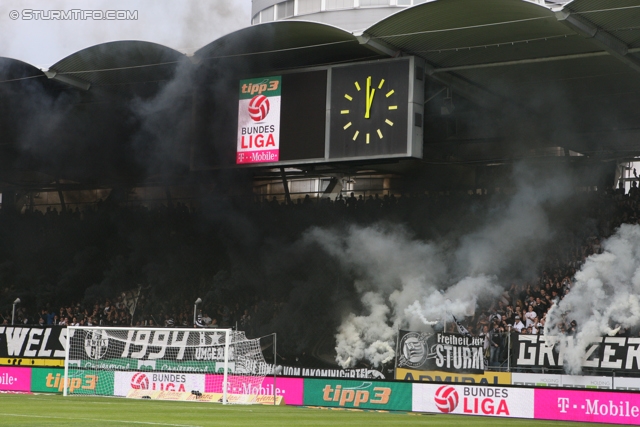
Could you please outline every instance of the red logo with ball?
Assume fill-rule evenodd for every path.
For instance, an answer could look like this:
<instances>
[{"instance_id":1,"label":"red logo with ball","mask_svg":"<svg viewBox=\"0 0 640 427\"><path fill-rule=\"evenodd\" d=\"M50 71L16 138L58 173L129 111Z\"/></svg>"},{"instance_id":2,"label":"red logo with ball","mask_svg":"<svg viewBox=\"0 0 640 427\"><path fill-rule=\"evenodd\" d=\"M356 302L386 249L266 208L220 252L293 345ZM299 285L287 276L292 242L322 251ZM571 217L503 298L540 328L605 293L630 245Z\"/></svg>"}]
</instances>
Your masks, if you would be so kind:
<instances>
[{"instance_id":1,"label":"red logo with ball","mask_svg":"<svg viewBox=\"0 0 640 427\"><path fill-rule=\"evenodd\" d=\"M132 377L131 382L131 388L134 389L140 389L145 390L149 389L149 380L147 376L143 373L137 373Z\"/></svg>"},{"instance_id":2,"label":"red logo with ball","mask_svg":"<svg viewBox=\"0 0 640 427\"><path fill-rule=\"evenodd\" d=\"M448 386L443 386L437 389L434 399L436 406L441 412L445 413L449 413L455 410L457 406L459 401L459 397L457 392L454 387Z\"/></svg>"},{"instance_id":3,"label":"red logo with ball","mask_svg":"<svg viewBox=\"0 0 640 427\"><path fill-rule=\"evenodd\" d=\"M257 122L264 120L268 114L270 109L270 104L268 99L265 95L257 95L251 99L248 109L251 119Z\"/></svg>"}]
</instances>

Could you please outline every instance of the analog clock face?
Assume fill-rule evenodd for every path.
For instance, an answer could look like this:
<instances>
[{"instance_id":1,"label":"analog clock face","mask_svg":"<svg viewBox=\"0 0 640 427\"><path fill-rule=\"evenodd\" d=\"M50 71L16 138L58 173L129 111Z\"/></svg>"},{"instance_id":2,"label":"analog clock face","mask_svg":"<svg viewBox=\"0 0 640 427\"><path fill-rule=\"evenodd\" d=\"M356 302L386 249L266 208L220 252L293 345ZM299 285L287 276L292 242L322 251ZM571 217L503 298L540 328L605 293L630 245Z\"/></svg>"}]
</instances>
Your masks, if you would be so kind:
<instances>
[{"instance_id":1,"label":"analog clock face","mask_svg":"<svg viewBox=\"0 0 640 427\"><path fill-rule=\"evenodd\" d=\"M344 131L353 133L352 139L355 142L363 141L368 144L384 139L384 132L386 132L386 126L393 127L394 123L390 118L395 118L393 112L398 111L397 97L394 89L387 84L385 88L386 79L380 77L378 82L372 75L366 77L366 82L354 81L354 88L352 92L344 94L344 98L353 104L353 108L340 110L340 114L344 116L346 122L343 127ZM375 111L382 108L384 118L384 122L377 120L372 120L372 110ZM362 102L353 102L355 97L364 97L364 112L362 108ZM362 115L365 120L355 120L358 126L354 126L354 117ZM390 114L384 115L385 110Z\"/></svg>"},{"instance_id":2,"label":"analog clock face","mask_svg":"<svg viewBox=\"0 0 640 427\"><path fill-rule=\"evenodd\" d=\"M366 64L334 69L332 74L330 156L334 158L341 157L375 156L389 154L399 154L407 151L408 64L404 61L391 61L379 63Z\"/></svg>"}]
</instances>

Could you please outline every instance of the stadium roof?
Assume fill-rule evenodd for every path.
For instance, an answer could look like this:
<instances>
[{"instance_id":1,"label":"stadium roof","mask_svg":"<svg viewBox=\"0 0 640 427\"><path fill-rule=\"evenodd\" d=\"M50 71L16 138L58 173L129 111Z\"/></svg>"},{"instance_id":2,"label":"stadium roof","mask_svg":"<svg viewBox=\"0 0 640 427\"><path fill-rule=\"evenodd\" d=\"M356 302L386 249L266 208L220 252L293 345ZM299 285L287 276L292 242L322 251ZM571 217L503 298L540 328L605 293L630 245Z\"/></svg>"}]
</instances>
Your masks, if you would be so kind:
<instances>
[{"instance_id":1,"label":"stadium roof","mask_svg":"<svg viewBox=\"0 0 640 427\"><path fill-rule=\"evenodd\" d=\"M286 20L252 26L224 36L201 48L187 62L184 55L170 48L149 42L123 41L102 44L79 51L53 65L45 75L81 93L99 92L101 97L116 96L110 99L128 99L133 95L154 96L164 83L171 80L179 66L196 68L203 64L255 73L415 54L425 59L432 92L427 93L429 104L441 102L443 88L450 88L454 95L470 105L491 112L494 117L518 111L517 120L531 120L534 126L552 123L555 128L543 135L531 136L542 146L560 146L584 154L617 158L640 155L640 83L640 0L577 0L553 9L522 0L437 0L401 10L356 35L321 23ZM487 137L488 143L473 133L459 132L436 140L424 153L429 156L481 161L504 155L511 141L496 144L493 136ZM18 61L2 59L0 63L0 86L14 79L43 80L42 71ZM427 113L437 116L439 108L432 107ZM464 109L461 103L457 110L464 121ZM12 144L6 139L10 132L3 135L2 144Z\"/></svg>"}]
</instances>

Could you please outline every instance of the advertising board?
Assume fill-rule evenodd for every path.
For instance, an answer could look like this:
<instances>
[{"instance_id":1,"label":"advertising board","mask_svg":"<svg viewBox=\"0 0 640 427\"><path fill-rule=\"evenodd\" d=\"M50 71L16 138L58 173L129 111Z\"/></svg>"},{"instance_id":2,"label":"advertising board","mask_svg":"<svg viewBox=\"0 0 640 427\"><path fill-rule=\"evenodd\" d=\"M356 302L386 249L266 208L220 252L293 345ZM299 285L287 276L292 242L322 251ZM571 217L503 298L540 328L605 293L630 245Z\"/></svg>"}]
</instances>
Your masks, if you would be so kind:
<instances>
[{"instance_id":1,"label":"advertising board","mask_svg":"<svg viewBox=\"0 0 640 427\"><path fill-rule=\"evenodd\" d=\"M246 377L229 375L228 380L231 386L228 392L234 394L254 395L265 396L273 396L275 391L276 396L282 396L286 405L303 405L303 398L304 380L301 378L276 378L274 391L274 379L272 376L264 377L260 383L256 383L257 377ZM208 393L222 393L222 375L206 375L204 392Z\"/></svg>"},{"instance_id":2,"label":"advertising board","mask_svg":"<svg viewBox=\"0 0 640 427\"><path fill-rule=\"evenodd\" d=\"M238 135L236 164L278 162L280 151L280 113L282 80L280 75L239 81L239 92Z\"/></svg>"},{"instance_id":3,"label":"advertising board","mask_svg":"<svg viewBox=\"0 0 640 427\"><path fill-rule=\"evenodd\" d=\"M414 412L447 413L469 415L477 415L516 418L533 418L534 414L533 404L534 400L534 389L485 386L448 384L413 384L413 401L412 408Z\"/></svg>"},{"instance_id":4,"label":"advertising board","mask_svg":"<svg viewBox=\"0 0 640 427\"><path fill-rule=\"evenodd\" d=\"M69 383L68 390L70 394L95 394L100 386L100 394L113 395L113 372L104 371L90 372L84 372L71 369L69 372ZM58 368L31 368L31 392L38 392L62 393L64 385L64 369Z\"/></svg>"},{"instance_id":5,"label":"advertising board","mask_svg":"<svg viewBox=\"0 0 640 427\"><path fill-rule=\"evenodd\" d=\"M640 425L640 394L634 393L577 390L553 389L535 389L535 419L606 423L636 425Z\"/></svg>"},{"instance_id":6,"label":"advertising board","mask_svg":"<svg viewBox=\"0 0 640 427\"><path fill-rule=\"evenodd\" d=\"M0 367L0 391L14 391L27 392L31 390L31 368L26 368Z\"/></svg>"},{"instance_id":7,"label":"advertising board","mask_svg":"<svg viewBox=\"0 0 640 427\"><path fill-rule=\"evenodd\" d=\"M407 384L386 382L342 380L304 379L304 405L382 410L411 411L411 398L412 388L411 384Z\"/></svg>"},{"instance_id":8,"label":"advertising board","mask_svg":"<svg viewBox=\"0 0 640 427\"><path fill-rule=\"evenodd\" d=\"M196 390L201 392L205 390L205 375L199 374L170 373L164 372L122 372L116 371L114 377L114 396L126 396L131 389L170 391L183 392L189 392Z\"/></svg>"},{"instance_id":9,"label":"advertising board","mask_svg":"<svg viewBox=\"0 0 640 427\"><path fill-rule=\"evenodd\" d=\"M455 373L439 371L428 371L397 368L395 374L395 379L398 380L416 382L435 382L458 383L497 385L512 385L511 373L503 372L491 372L487 371L483 374Z\"/></svg>"}]
</instances>

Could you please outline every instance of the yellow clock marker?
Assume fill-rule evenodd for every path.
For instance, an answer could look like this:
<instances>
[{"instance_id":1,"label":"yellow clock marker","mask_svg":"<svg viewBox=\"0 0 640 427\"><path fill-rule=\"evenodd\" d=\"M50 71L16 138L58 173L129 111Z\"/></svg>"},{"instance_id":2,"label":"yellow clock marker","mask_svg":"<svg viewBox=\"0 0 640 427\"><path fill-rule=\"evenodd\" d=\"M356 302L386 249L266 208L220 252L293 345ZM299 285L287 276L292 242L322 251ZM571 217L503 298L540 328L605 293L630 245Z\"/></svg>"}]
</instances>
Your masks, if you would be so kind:
<instances>
[{"instance_id":1,"label":"yellow clock marker","mask_svg":"<svg viewBox=\"0 0 640 427\"><path fill-rule=\"evenodd\" d=\"M345 130L349 128L352 124L352 122L350 122L346 124L343 128Z\"/></svg>"},{"instance_id":2,"label":"yellow clock marker","mask_svg":"<svg viewBox=\"0 0 640 427\"><path fill-rule=\"evenodd\" d=\"M389 126L393 126L394 124L393 122L388 119L385 120L385 121Z\"/></svg>"},{"instance_id":3,"label":"yellow clock marker","mask_svg":"<svg viewBox=\"0 0 640 427\"><path fill-rule=\"evenodd\" d=\"M358 82L356 80L355 85L356 88L358 92L359 90L360 92L361 88Z\"/></svg>"},{"instance_id":4,"label":"yellow clock marker","mask_svg":"<svg viewBox=\"0 0 640 427\"><path fill-rule=\"evenodd\" d=\"M359 131L356 131L353 137L354 142L357 138L359 134Z\"/></svg>"},{"instance_id":5,"label":"yellow clock marker","mask_svg":"<svg viewBox=\"0 0 640 427\"><path fill-rule=\"evenodd\" d=\"M370 135L368 132L366 135L366 144L369 144L370 142Z\"/></svg>"},{"instance_id":6,"label":"yellow clock marker","mask_svg":"<svg viewBox=\"0 0 640 427\"><path fill-rule=\"evenodd\" d=\"M393 93L394 95L394 92L396 91L392 90L386 94L386 96L387 98L391 96Z\"/></svg>"},{"instance_id":7,"label":"yellow clock marker","mask_svg":"<svg viewBox=\"0 0 640 427\"><path fill-rule=\"evenodd\" d=\"M341 110L341 114L349 114L349 110Z\"/></svg>"},{"instance_id":8,"label":"yellow clock marker","mask_svg":"<svg viewBox=\"0 0 640 427\"><path fill-rule=\"evenodd\" d=\"M389 106L388 109L391 110L397 110L398 106L397 108L397 105L392 105L394 106Z\"/></svg>"},{"instance_id":9,"label":"yellow clock marker","mask_svg":"<svg viewBox=\"0 0 640 427\"><path fill-rule=\"evenodd\" d=\"M380 129L377 129L377 132L380 139L383 139L383 135Z\"/></svg>"},{"instance_id":10,"label":"yellow clock marker","mask_svg":"<svg viewBox=\"0 0 640 427\"><path fill-rule=\"evenodd\" d=\"M378 89L381 89L384 84L385 80L386 79L381 79L381 80L378 86Z\"/></svg>"},{"instance_id":11,"label":"yellow clock marker","mask_svg":"<svg viewBox=\"0 0 640 427\"><path fill-rule=\"evenodd\" d=\"M350 95L346 94L344 96L347 100L352 101L352 99L353 99Z\"/></svg>"}]
</instances>

